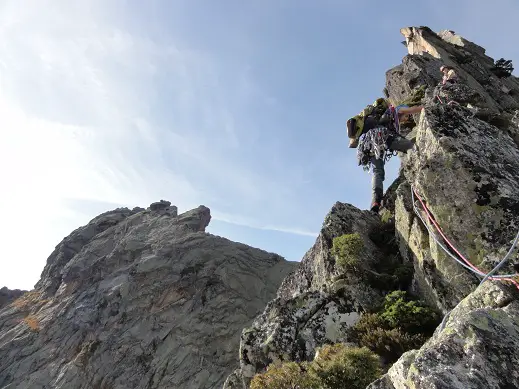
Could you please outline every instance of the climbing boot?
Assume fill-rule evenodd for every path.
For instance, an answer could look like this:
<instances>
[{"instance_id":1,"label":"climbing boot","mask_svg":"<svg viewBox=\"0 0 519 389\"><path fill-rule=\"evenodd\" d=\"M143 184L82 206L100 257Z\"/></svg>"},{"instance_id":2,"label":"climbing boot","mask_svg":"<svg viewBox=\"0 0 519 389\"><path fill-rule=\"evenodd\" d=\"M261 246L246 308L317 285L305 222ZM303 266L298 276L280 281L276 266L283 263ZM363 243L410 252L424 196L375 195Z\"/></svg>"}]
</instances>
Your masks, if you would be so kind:
<instances>
[{"instance_id":1,"label":"climbing boot","mask_svg":"<svg viewBox=\"0 0 519 389\"><path fill-rule=\"evenodd\" d=\"M375 213L378 214L379 212L380 206L381 206L378 202L374 202L371 206L371 207L370 211Z\"/></svg>"}]
</instances>

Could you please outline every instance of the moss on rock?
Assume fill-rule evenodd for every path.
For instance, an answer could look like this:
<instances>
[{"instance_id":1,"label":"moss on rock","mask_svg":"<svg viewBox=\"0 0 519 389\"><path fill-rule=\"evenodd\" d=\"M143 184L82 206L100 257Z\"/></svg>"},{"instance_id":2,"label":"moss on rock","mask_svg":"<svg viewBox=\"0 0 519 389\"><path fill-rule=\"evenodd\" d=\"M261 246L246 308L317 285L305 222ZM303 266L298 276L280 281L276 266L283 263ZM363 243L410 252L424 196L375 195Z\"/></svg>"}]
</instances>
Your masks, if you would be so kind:
<instances>
[{"instance_id":1,"label":"moss on rock","mask_svg":"<svg viewBox=\"0 0 519 389\"><path fill-rule=\"evenodd\" d=\"M361 253L364 246L362 239L358 233L351 234L345 234L335 238L333 240L332 254L336 257L336 262L338 266L344 269L351 269L357 267L360 253Z\"/></svg>"}]
</instances>

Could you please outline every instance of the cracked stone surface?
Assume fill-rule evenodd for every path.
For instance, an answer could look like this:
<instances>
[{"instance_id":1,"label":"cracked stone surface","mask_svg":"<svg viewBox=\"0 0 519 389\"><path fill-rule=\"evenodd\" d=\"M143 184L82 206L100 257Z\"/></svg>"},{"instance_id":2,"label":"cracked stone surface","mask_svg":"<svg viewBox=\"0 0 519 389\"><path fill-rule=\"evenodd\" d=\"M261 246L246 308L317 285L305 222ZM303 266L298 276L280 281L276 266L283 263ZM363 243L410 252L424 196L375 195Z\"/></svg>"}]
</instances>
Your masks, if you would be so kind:
<instances>
[{"instance_id":1,"label":"cracked stone surface","mask_svg":"<svg viewBox=\"0 0 519 389\"><path fill-rule=\"evenodd\" d=\"M519 226L519 84L517 77L499 78L491 71L494 62L481 47L448 30L436 34L427 27L402 28L409 53L400 65L386 72L386 89L392 102L396 103L409 97L416 88L425 87L424 111L412 117L415 126L408 135L417 142L414 149L402 157L400 176L388 189L382 205L395 221L395 236L401 260L414 263L414 279L409 289L445 313L453 309L445 329L439 330L421 349L406 352L382 379L371 385L370 389L518 388L516 369L519 343L518 294L509 284L489 282L477 289L479 279L441 251L414 212L410 192L412 187L416 188L449 239L483 270L489 271L508 250ZM240 368L228 377L223 389L247 389L252 377L274 361L311 360L316 345L349 341L342 331L355 322L357 314L377 301L377 287L354 276L337 280L338 272L330 252L332 238L343 233L358 232L367 243L368 225L376 223L372 216L346 204L337 203L326 218L321 233L296 270L283 281L276 297L242 334L240 349ZM442 75L439 69L442 64L451 65L459 76L459 84L439 89ZM376 263L380 247L370 247L363 262L368 265ZM515 272L511 262L502 272Z\"/></svg>"},{"instance_id":2,"label":"cracked stone surface","mask_svg":"<svg viewBox=\"0 0 519 389\"><path fill-rule=\"evenodd\" d=\"M519 107L519 92L519 83L516 76L498 79L491 71L494 61L486 55L483 48L447 30L436 34L427 28L410 27L400 30L406 39L409 52L400 65L387 72L386 77L388 92L393 99L401 99L414 88L425 85L424 111L415 117L417 126L413 131L416 145L413 151L404 157L401 169L401 183L392 199L395 209L397 235L401 241L401 255L413 257L415 265L415 286L420 293L444 312L451 309L477 286L477 278L452 260L437 246L414 214L410 197L411 185L422 195L435 218L451 241L482 270L489 271L507 252L517 231L519 214L519 147L516 139L517 125L514 121ZM460 105L440 104L435 97L441 77L439 70L441 64L452 66L461 78L459 84L451 86L449 92ZM513 273L514 269L509 265L504 271Z\"/></svg>"},{"instance_id":3,"label":"cracked stone surface","mask_svg":"<svg viewBox=\"0 0 519 389\"><path fill-rule=\"evenodd\" d=\"M489 70L493 63L482 48L449 31L434 34L428 28L402 28L410 54L404 58L403 64L387 73L388 89L394 98L400 98L416 86L427 85L424 111L415 118L418 125L415 130L416 148L403 159L398 187L392 191L390 205L394 207L397 234L401 255L414 261L414 289L445 313L449 313L445 328L438 328L432 338L419 349L406 352L382 378L370 385L368 389L413 389L474 388L509 389L519 387L519 376L515 367L519 361L519 292L509 283L489 281L478 287L480 280L449 257L439 248L413 211L410 192L413 185L425 200L435 219L449 238L475 265L487 271L497 264L509 249L519 227L519 154L516 117L519 106L519 84L516 76L498 80ZM463 79L457 98L462 105L442 105L435 100L432 90L436 88L435 68L441 63L450 64ZM502 273L517 273L513 265L517 257L513 256L511 261L503 268ZM464 107L465 103L474 104L473 108Z\"/></svg>"},{"instance_id":4,"label":"cracked stone surface","mask_svg":"<svg viewBox=\"0 0 519 389\"><path fill-rule=\"evenodd\" d=\"M49 258L35 289L10 302L0 310L0 388L12 389L75 388L193 388L221 388L225 379L238 365L237 355L240 333L275 295L283 277L296 266L279 256L203 232L210 221L210 210L202 206L177 216L177 208L165 201L159 201L148 208L118 209L100 215L86 225L75 230L59 244Z\"/></svg>"},{"instance_id":5,"label":"cracked stone surface","mask_svg":"<svg viewBox=\"0 0 519 389\"><path fill-rule=\"evenodd\" d=\"M379 218L368 211L362 211L349 204L336 203L326 217L320 233L311 249L305 254L299 267L285 278L278 291L277 296L254 321L251 326L243 329L239 351L241 367L229 376L224 386L225 389L237 389L248 388L252 378L256 373L261 372L272 362L281 361L296 361L313 360L316 348L328 343L348 342L347 329L356 322L361 312L372 308L381 302L385 291L372 286L358 274L346 274L338 268L331 250L334 238L344 234L359 233L363 240L364 249L359 258L359 262L369 269L375 268L377 263L385 260L387 255L376 243L381 226Z\"/></svg>"},{"instance_id":6,"label":"cracked stone surface","mask_svg":"<svg viewBox=\"0 0 519 389\"><path fill-rule=\"evenodd\" d=\"M443 330L438 329L431 339L419 350L413 350L406 353L391 367L387 374L369 386L368 389L438 389L442 388L457 389L506 389L519 388L519 372L517 368L519 361L519 303L516 293L499 284L485 283L461 302L451 313Z\"/></svg>"}]
</instances>

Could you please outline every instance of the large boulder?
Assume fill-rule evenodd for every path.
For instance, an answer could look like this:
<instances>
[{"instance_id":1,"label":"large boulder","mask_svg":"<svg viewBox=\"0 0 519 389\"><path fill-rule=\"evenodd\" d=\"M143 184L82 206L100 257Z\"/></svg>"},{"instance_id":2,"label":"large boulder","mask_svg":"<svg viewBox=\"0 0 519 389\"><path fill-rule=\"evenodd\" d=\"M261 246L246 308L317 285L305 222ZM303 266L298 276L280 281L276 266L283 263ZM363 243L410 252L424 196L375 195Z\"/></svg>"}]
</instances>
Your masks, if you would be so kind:
<instances>
[{"instance_id":1,"label":"large boulder","mask_svg":"<svg viewBox=\"0 0 519 389\"><path fill-rule=\"evenodd\" d=\"M519 387L519 371L517 367L519 363L519 294L501 285L488 282L484 284L462 301L450 314L444 326L439 328L434 335L421 349L408 351L389 369L388 373L368 387L368 389L439 389L443 388L456 389L510 389Z\"/></svg>"}]
</instances>

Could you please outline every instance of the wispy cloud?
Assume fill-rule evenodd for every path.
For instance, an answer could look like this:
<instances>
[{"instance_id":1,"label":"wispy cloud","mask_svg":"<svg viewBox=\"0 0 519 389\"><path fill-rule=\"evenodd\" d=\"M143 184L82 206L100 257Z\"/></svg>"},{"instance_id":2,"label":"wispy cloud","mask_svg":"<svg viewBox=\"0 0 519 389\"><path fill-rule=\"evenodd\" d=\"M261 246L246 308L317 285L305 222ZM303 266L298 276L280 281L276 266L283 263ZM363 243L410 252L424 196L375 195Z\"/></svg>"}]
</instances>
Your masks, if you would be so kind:
<instances>
[{"instance_id":1,"label":"wispy cloud","mask_svg":"<svg viewBox=\"0 0 519 389\"><path fill-rule=\"evenodd\" d=\"M143 206L161 198L169 199L183 210L202 204L210 205L217 219L219 212L227 222L303 235L315 235L295 227L275 227L265 224L260 206L268 213L282 209L284 200L290 198L292 191L286 183L264 171L251 169L257 162L248 151L258 129L245 120L247 104L261 92L248 73L247 63L228 70L207 53L190 49L179 37L172 35L158 43L124 24L125 8L117 2L35 1L21 3L11 0L0 5L0 109L2 140L0 148L0 167L3 189L0 194L0 208L5 220L12 220L14 224L3 224L1 234L9 244L4 246L6 258L18 258L1 272L0 284L28 286L36 281L43 266L45 257L64 235L89 219L80 204L107 203L131 206ZM19 249L29 237L20 231L41 235L22 253ZM267 165L270 158L266 149L264 156ZM265 201L276 193L278 200ZM235 216L229 210L247 215ZM29 274L24 270L30 262Z\"/></svg>"},{"instance_id":2,"label":"wispy cloud","mask_svg":"<svg viewBox=\"0 0 519 389\"><path fill-rule=\"evenodd\" d=\"M270 231L280 232L290 234L313 237L317 237L318 232L311 231L285 226L265 224L262 224L256 220L248 219L238 215L231 215L219 212L215 212L213 217L217 220L232 224L261 230Z\"/></svg>"}]
</instances>

